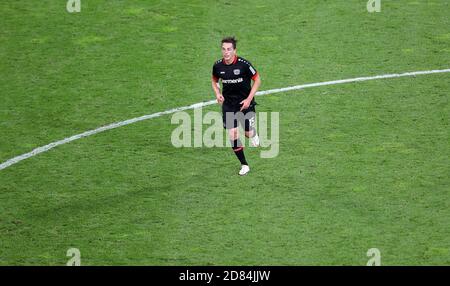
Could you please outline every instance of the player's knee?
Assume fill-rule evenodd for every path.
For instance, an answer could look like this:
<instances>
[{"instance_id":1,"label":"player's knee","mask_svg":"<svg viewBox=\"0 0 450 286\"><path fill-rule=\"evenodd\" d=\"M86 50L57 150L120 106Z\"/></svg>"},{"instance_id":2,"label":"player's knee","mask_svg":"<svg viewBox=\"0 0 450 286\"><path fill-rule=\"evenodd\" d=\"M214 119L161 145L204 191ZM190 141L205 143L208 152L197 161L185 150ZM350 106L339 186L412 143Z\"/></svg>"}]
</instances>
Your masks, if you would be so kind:
<instances>
[{"instance_id":1,"label":"player's knee","mask_svg":"<svg viewBox=\"0 0 450 286\"><path fill-rule=\"evenodd\" d=\"M231 129L229 131L229 135L231 140L235 140L238 139L238 129L236 128Z\"/></svg>"},{"instance_id":2,"label":"player's knee","mask_svg":"<svg viewBox=\"0 0 450 286\"><path fill-rule=\"evenodd\" d=\"M254 136L254 130L255 132L254 128L249 128L249 130L245 131L245 136L248 138L250 138Z\"/></svg>"}]
</instances>

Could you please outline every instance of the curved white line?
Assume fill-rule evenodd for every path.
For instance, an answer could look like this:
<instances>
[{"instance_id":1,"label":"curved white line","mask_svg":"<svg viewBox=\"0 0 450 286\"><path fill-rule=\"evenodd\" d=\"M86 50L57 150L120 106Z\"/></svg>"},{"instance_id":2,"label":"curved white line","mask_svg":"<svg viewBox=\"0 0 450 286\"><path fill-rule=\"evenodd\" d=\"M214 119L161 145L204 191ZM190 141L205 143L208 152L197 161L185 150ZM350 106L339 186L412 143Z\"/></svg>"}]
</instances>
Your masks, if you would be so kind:
<instances>
[{"instance_id":1,"label":"curved white line","mask_svg":"<svg viewBox=\"0 0 450 286\"><path fill-rule=\"evenodd\" d=\"M210 100L212 101L203 102L159 112L114 123L78 134L37 148L31 151L8 160L1 164L0 165L0 170L4 169L21 161L37 155L64 144L105 131L141 121L162 116L167 114L171 114L180 111L198 108L210 105L215 104L216 100ZM420 71L397 74L389 74L366 77L362 77L324 82L313 83L263 91L257 92L257 96L283 92L321 86L332 85L355 82L392 78L405 77L441 73L446 73L450 72L450 69L445 69L439 70Z\"/></svg>"}]
</instances>

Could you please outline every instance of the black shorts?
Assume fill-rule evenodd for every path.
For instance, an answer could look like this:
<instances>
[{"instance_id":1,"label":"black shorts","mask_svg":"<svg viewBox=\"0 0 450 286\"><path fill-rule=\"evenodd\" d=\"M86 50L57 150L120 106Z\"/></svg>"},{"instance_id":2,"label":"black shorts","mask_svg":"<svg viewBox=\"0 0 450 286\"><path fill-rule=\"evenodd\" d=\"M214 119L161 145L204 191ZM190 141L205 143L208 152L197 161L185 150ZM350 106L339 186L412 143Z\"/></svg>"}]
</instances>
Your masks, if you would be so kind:
<instances>
[{"instance_id":1,"label":"black shorts","mask_svg":"<svg viewBox=\"0 0 450 286\"><path fill-rule=\"evenodd\" d=\"M225 129L230 129L238 127L238 122L243 126L245 131L251 131L255 126L255 114L256 116L255 107L256 103L251 103L249 107L241 112L240 110L241 106L232 106L224 104L222 105L223 125Z\"/></svg>"}]
</instances>

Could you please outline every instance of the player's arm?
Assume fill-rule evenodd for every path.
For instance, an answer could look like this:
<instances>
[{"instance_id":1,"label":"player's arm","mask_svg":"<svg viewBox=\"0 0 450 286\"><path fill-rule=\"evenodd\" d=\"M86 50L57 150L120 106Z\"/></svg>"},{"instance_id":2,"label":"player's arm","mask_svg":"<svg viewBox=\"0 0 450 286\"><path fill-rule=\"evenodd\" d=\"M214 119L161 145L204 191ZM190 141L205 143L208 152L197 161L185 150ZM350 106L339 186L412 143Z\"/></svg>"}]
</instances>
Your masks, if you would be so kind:
<instances>
[{"instance_id":1,"label":"player's arm","mask_svg":"<svg viewBox=\"0 0 450 286\"><path fill-rule=\"evenodd\" d=\"M252 88L250 92L248 97L243 101L240 103L242 104L241 111L248 108L253 99L261 84L261 80L258 73L257 73L252 77L253 83Z\"/></svg>"},{"instance_id":2,"label":"player's arm","mask_svg":"<svg viewBox=\"0 0 450 286\"><path fill-rule=\"evenodd\" d=\"M212 71L212 76L211 80L212 88L214 92L218 103L221 104L224 102L224 98L220 90L219 83L218 85L219 77L219 76L216 65L214 65Z\"/></svg>"},{"instance_id":3,"label":"player's arm","mask_svg":"<svg viewBox=\"0 0 450 286\"><path fill-rule=\"evenodd\" d=\"M251 79L254 81L252 87L252 88L248 97L247 98L248 101L251 102L259 88L261 84L261 80L258 73Z\"/></svg>"},{"instance_id":4,"label":"player's arm","mask_svg":"<svg viewBox=\"0 0 450 286\"><path fill-rule=\"evenodd\" d=\"M224 98L221 92L219 87L218 78L214 76L213 75L211 80L212 86L212 88L214 92L218 103L221 104L224 102Z\"/></svg>"}]
</instances>

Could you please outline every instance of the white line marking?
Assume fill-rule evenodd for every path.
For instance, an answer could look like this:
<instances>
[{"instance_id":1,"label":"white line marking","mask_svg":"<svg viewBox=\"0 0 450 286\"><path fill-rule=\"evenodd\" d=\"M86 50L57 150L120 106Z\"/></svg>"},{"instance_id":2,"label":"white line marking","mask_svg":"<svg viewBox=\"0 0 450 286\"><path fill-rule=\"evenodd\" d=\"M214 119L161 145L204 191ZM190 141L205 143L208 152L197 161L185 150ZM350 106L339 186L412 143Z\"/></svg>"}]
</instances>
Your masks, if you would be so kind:
<instances>
[{"instance_id":1,"label":"white line marking","mask_svg":"<svg viewBox=\"0 0 450 286\"><path fill-rule=\"evenodd\" d=\"M176 108L139 117L134 118L119 122L114 123L78 134L37 148L28 153L23 154L8 160L1 164L0 165L0 170L4 169L23 160L24 160L50 150L58 146L86 137L102 132L141 121L162 116L180 111L194 109L215 104L217 100L212 100L210 101L197 103L187 106ZM449 73L450 69L439 70L420 71L397 74L390 74L367 77L362 77L324 82L313 83L283 88L257 92L256 96L266 95L270 94L303 89L313 87L332 85L347 83L381 79L405 77L441 73Z\"/></svg>"}]
</instances>

